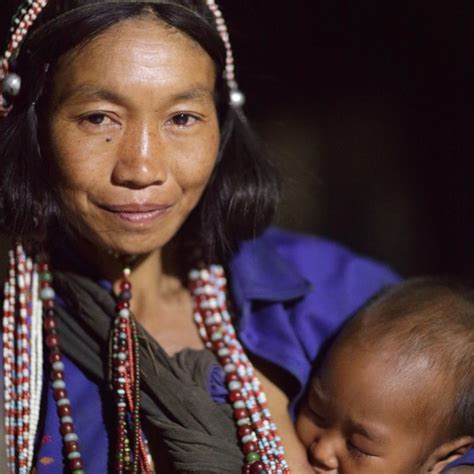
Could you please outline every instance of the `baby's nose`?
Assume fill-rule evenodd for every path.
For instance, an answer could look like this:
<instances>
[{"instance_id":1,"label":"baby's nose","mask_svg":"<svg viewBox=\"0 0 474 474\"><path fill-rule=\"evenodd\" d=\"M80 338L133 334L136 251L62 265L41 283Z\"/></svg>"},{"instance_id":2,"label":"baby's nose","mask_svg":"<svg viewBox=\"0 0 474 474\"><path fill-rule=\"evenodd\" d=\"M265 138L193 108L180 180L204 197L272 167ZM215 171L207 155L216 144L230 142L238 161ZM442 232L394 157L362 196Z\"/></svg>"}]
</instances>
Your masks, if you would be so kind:
<instances>
[{"instance_id":1,"label":"baby's nose","mask_svg":"<svg viewBox=\"0 0 474 474\"><path fill-rule=\"evenodd\" d=\"M338 462L334 450L333 444L329 438L323 436L316 440L312 443L309 449L309 459L312 466L316 468L317 472L321 472L321 474L337 474Z\"/></svg>"}]
</instances>

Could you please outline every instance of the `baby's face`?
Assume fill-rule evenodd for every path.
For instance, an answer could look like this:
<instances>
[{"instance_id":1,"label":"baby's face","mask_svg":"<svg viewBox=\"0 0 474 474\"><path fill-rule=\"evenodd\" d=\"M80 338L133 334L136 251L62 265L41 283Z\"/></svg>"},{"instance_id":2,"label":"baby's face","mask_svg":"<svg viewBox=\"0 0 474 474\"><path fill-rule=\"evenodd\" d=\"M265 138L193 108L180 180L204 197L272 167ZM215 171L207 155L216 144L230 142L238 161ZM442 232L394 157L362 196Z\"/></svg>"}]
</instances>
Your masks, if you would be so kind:
<instances>
[{"instance_id":1,"label":"baby's face","mask_svg":"<svg viewBox=\"0 0 474 474\"><path fill-rule=\"evenodd\" d=\"M394 367L393 359L389 360L388 354L370 353L369 348L345 344L332 350L318 374L313 378L308 396L297 418L296 427L299 437L307 449L309 461L317 473L346 474L418 474L427 472L429 456L438 443L438 434L441 430L439 413L442 397L440 388L444 383L432 376L426 360L421 359L409 367Z\"/></svg>"}]
</instances>

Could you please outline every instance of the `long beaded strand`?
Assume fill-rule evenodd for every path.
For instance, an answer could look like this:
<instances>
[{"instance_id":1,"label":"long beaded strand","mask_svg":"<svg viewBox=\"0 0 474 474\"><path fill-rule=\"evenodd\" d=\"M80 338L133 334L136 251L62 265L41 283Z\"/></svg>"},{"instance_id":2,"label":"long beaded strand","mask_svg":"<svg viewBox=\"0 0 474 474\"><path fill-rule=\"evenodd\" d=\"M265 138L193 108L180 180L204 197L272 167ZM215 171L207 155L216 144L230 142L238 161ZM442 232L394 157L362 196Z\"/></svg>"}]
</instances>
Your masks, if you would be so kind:
<instances>
[{"instance_id":1,"label":"long beaded strand","mask_svg":"<svg viewBox=\"0 0 474 474\"><path fill-rule=\"evenodd\" d=\"M49 355L48 359L51 367L51 378L54 398L56 402L57 412L60 419L60 432L62 436L64 449L66 455L68 466L72 474L84 474L83 463L79 445L79 439L74 426L71 404L68 396L65 379L64 369L64 365L59 345L59 338L54 310L55 304L55 293L52 287L52 275L46 262L43 262L39 264L41 288L40 295L43 304L45 339L46 344L49 349Z\"/></svg>"},{"instance_id":2,"label":"long beaded strand","mask_svg":"<svg viewBox=\"0 0 474 474\"><path fill-rule=\"evenodd\" d=\"M112 332L111 343L111 373L112 383L116 400L117 418L117 449L116 468L118 473L129 472L137 473L142 472L151 473L151 468L143 437L140 416L140 387L139 344L135 320L130 310L131 290L131 285L129 278L131 272L129 267L125 267L123 273L116 305L116 315ZM132 447L130 443L128 433L129 420L131 427ZM127 419L130 413L131 419Z\"/></svg>"},{"instance_id":3,"label":"long beaded strand","mask_svg":"<svg viewBox=\"0 0 474 474\"><path fill-rule=\"evenodd\" d=\"M3 345L6 443L8 468L10 472L25 474L32 468L34 446L39 416L42 379L41 307L38 303L38 274L31 259L27 258L21 245L16 245L15 249L9 252L9 267L7 279L4 286Z\"/></svg>"},{"instance_id":4,"label":"long beaded strand","mask_svg":"<svg viewBox=\"0 0 474 474\"><path fill-rule=\"evenodd\" d=\"M16 398L17 425L16 450L20 472L26 472L28 449L27 442L29 434L29 425L30 409L29 405L30 393L30 355L28 345L30 339L31 327L31 316L28 312L28 288L27 286L28 280L26 268L26 257L19 244L16 248L17 270L18 306L18 335L15 340L16 350L15 370L18 380Z\"/></svg>"},{"instance_id":5,"label":"long beaded strand","mask_svg":"<svg viewBox=\"0 0 474 474\"><path fill-rule=\"evenodd\" d=\"M10 472L16 472L15 440L16 436L16 414L15 405L17 380L15 366L15 348L16 326L15 317L16 295L16 264L14 250L9 250L9 267L7 279L4 286L3 321L3 347L4 381L5 424L6 434L7 456L7 463Z\"/></svg>"},{"instance_id":6,"label":"long beaded strand","mask_svg":"<svg viewBox=\"0 0 474 474\"><path fill-rule=\"evenodd\" d=\"M43 349L42 318L42 305L39 296L39 277L36 265L33 264L31 258L27 258L27 274L31 275L31 298L29 303L31 310L31 375L30 379L31 386L30 390L31 396L30 402L29 435L27 442L28 447L27 458L27 466L32 466L33 462L35 444L40 412L41 399L43 380Z\"/></svg>"},{"instance_id":7,"label":"long beaded strand","mask_svg":"<svg viewBox=\"0 0 474 474\"><path fill-rule=\"evenodd\" d=\"M245 455L244 473L290 473L284 454L284 450L266 403L266 399L252 365L237 338L226 304L226 283L222 266L212 265L210 269L194 270L189 273L190 288L194 298L194 319L205 345L216 353L226 374L226 381L229 391L229 399L233 407L242 449Z\"/></svg>"}]
</instances>

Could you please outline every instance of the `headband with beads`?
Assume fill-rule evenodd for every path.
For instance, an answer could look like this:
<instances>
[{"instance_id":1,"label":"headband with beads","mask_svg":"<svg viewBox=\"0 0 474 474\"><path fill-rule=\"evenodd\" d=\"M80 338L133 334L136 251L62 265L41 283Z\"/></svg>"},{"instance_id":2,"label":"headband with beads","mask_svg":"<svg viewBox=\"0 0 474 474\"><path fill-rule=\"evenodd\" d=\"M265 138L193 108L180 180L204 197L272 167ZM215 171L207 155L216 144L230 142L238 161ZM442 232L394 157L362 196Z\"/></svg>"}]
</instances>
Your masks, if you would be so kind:
<instances>
[{"instance_id":1,"label":"headband with beads","mask_svg":"<svg viewBox=\"0 0 474 474\"><path fill-rule=\"evenodd\" d=\"M51 0L27 0L17 11L13 18L11 28L11 36L1 59L0 70L0 117L6 115L11 108L12 99L20 93L21 85L21 77L10 69L12 61L18 54L21 45L37 17ZM234 60L227 27L221 11L214 0L206 0L206 4L213 15L217 30L225 46L226 54L226 61L223 75L229 89L229 104L234 107L240 107L244 104L245 98L243 94L239 89L236 81ZM111 3L141 3L141 0L102 0ZM161 3L161 0L144 0L143 3Z\"/></svg>"}]
</instances>

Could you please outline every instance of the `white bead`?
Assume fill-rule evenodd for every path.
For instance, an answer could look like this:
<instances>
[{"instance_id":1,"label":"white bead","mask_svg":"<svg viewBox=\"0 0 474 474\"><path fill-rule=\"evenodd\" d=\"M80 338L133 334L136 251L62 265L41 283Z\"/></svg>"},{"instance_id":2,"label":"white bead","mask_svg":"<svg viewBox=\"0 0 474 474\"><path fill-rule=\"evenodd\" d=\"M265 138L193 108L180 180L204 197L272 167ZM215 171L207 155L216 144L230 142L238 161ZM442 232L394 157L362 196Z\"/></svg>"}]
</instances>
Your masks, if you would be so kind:
<instances>
[{"instance_id":1,"label":"white bead","mask_svg":"<svg viewBox=\"0 0 474 474\"><path fill-rule=\"evenodd\" d=\"M219 357L225 357L229 355L230 355L230 350L228 348L224 347L218 350L218 352L217 352Z\"/></svg>"},{"instance_id":2,"label":"white bead","mask_svg":"<svg viewBox=\"0 0 474 474\"><path fill-rule=\"evenodd\" d=\"M236 367L235 364L229 363L224 366L224 372L229 373L235 372L236 371Z\"/></svg>"},{"instance_id":3,"label":"white bead","mask_svg":"<svg viewBox=\"0 0 474 474\"><path fill-rule=\"evenodd\" d=\"M240 381L231 381L229 384L229 389L232 390L236 390L240 389L242 385Z\"/></svg>"},{"instance_id":4,"label":"white bead","mask_svg":"<svg viewBox=\"0 0 474 474\"><path fill-rule=\"evenodd\" d=\"M122 308L119 313L120 317L127 319L130 317L130 313L129 309L125 308Z\"/></svg>"},{"instance_id":5,"label":"white bead","mask_svg":"<svg viewBox=\"0 0 474 474\"><path fill-rule=\"evenodd\" d=\"M233 408L237 409L241 409L246 408L245 403L244 401L240 400L239 400L235 402L234 401Z\"/></svg>"},{"instance_id":6,"label":"white bead","mask_svg":"<svg viewBox=\"0 0 474 474\"><path fill-rule=\"evenodd\" d=\"M237 425L239 426L246 425L251 423L250 419L247 417L248 418L244 418L237 420Z\"/></svg>"},{"instance_id":7,"label":"white bead","mask_svg":"<svg viewBox=\"0 0 474 474\"><path fill-rule=\"evenodd\" d=\"M245 101L245 97L243 93L241 91L237 90L232 90L230 93L230 105L234 107L240 107L244 105Z\"/></svg>"}]
</instances>

